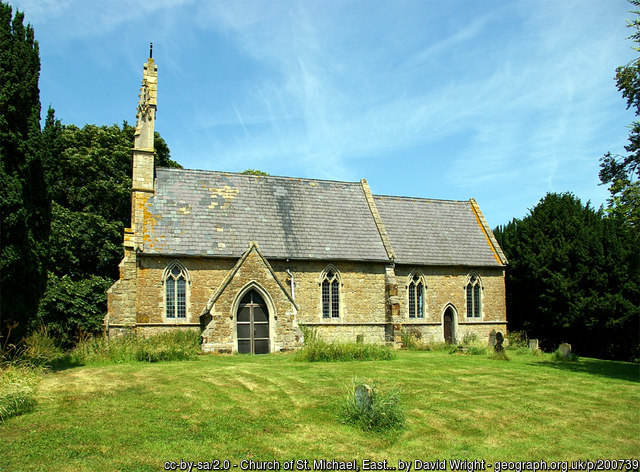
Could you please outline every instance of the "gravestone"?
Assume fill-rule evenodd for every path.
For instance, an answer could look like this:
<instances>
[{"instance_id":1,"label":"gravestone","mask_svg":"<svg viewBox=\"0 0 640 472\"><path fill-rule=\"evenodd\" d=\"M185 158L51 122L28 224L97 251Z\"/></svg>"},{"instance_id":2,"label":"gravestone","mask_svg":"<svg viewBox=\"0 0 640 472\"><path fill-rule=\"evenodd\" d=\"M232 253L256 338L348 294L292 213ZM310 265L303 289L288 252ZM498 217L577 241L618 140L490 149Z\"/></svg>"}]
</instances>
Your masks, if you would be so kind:
<instances>
[{"instance_id":1,"label":"gravestone","mask_svg":"<svg viewBox=\"0 0 640 472\"><path fill-rule=\"evenodd\" d=\"M559 350L561 354L564 358L569 358L571 355L571 345L567 343L563 343L559 345Z\"/></svg>"},{"instance_id":2,"label":"gravestone","mask_svg":"<svg viewBox=\"0 0 640 472\"><path fill-rule=\"evenodd\" d=\"M533 351L535 351L539 349L539 343L538 339L530 339L529 342L529 349Z\"/></svg>"},{"instance_id":3,"label":"gravestone","mask_svg":"<svg viewBox=\"0 0 640 472\"><path fill-rule=\"evenodd\" d=\"M356 405L361 411L365 411L371 409L372 397L372 389L369 385L365 384L360 384L355 387L355 397Z\"/></svg>"},{"instance_id":4,"label":"gravestone","mask_svg":"<svg viewBox=\"0 0 640 472\"><path fill-rule=\"evenodd\" d=\"M496 331L492 329L489 335L489 345L493 347L494 346L496 345Z\"/></svg>"},{"instance_id":5,"label":"gravestone","mask_svg":"<svg viewBox=\"0 0 640 472\"><path fill-rule=\"evenodd\" d=\"M502 353L504 352L504 348L502 344L503 344L504 338L503 334L501 332L497 332L496 335L495 340L496 338L496 343L494 347L495 352L498 353Z\"/></svg>"}]
</instances>

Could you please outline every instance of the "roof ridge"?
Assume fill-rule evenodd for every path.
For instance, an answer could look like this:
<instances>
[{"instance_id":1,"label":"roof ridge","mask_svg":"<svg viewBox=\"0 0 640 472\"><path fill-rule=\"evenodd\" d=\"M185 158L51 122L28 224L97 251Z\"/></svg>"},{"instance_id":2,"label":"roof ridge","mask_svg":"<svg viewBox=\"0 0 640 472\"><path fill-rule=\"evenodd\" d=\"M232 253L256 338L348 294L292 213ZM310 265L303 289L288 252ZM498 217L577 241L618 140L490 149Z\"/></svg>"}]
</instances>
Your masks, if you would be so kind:
<instances>
[{"instance_id":1,"label":"roof ridge","mask_svg":"<svg viewBox=\"0 0 640 472\"><path fill-rule=\"evenodd\" d=\"M404 196L390 195L386 195L374 194L373 197L376 198L388 198L408 200L425 201L443 202L452 203L460 203L469 204L469 200L462 200L442 199L422 197Z\"/></svg>"},{"instance_id":2,"label":"roof ridge","mask_svg":"<svg viewBox=\"0 0 640 472\"><path fill-rule=\"evenodd\" d=\"M212 170L194 169L163 167L156 167L157 170L176 172L187 172L208 174L227 175L234 175L251 178L264 179L278 179L292 181L327 182L345 184L360 185L360 182L328 179L320 179L304 177L297 177L273 175L266 175L244 174L241 172L232 172Z\"/></svg>"}]
</instances>

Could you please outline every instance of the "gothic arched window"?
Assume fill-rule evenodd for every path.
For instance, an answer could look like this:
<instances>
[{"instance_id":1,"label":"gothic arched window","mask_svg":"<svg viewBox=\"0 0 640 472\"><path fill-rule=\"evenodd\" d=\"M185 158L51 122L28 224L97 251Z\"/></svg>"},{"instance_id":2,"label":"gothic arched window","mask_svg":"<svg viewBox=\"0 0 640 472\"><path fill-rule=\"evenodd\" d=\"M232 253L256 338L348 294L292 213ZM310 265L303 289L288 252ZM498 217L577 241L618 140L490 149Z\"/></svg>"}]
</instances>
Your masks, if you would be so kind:
<instances>
[{"instance_id":1,"label":"gothic arched window","mask_svg":"<svg viewBox=\"0 0 640 472\"><path fill-rule=\"evenodd\" d=\"M183 264L178 261L172 261L165 270L163 276L163 282L165 286L165 317L172 319L184 319L187 315L187 289L189 281L189 276L187 271Z\"/></svg>"},{"instance_id":2,"label":"gothic arched window","mask_svg":"<svg viewBox=\"0 0 640 472\"><path fill-rule=\"evenodd\" d=\"M417 272L410 276L408 287L408 300L409 318L424 318L425 306L425 285L421 276Z\"/></svg>"},{"instance_id":3,"label":"gothic arched window","mask_svg":"<svg viewBox=\"0 0 640 472\"><path fill-rule=\"evenodd\" d=\"M340 283L339 272L334 267L330 267L325 270L321 279L322 314L322 318L340 318Z\"/></svg>"},{"instance_id":4,"label":"gothic arched window","mask_svg":"<svg viewBox=\"0 0 640 472\"><path fill-rule=\"evenodd\" d=\"M481 291L482 289L480 279L476 274L472 274L469 278L466 289L467 318L474 318L478 319L481 318L482 309L481 298Z\"/></svg>"}]
</instances>

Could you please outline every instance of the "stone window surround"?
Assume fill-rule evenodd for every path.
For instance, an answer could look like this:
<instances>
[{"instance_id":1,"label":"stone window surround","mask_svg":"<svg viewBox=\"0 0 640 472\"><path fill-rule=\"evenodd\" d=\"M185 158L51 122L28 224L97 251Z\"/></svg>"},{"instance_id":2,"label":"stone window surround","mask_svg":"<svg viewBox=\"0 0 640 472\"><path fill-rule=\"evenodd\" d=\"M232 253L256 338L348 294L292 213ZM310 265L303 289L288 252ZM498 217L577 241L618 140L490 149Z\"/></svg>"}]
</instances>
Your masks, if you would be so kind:
<instances>
[{"instance_id":1,"label":"stone window surround","mask_svg":"<svg viewBox=\"0 0 640 472\"><path fill-rule=\"evenodd\" d=\"M334 264L328 264L320 274L318 281L318 288L319 300L318 307L319 319L325 323L338 322L343 319L344 298L344 282L341 273ZM328 318L323 317L322 285L329 272L333 272L338 283L338 317L331 316L331 310Z\"/></svg>"},{"instance_id":2,"label":"stone window surround","mask_svg":"<svg viewBox=\"0 0 640 472\"><path fill-rule=\"evenodd\" d=\"M427 287L426 278L422 272L418 269L413 269L406 278L407 282L405 286L405 295L406 315L406 319L410 321L422 321L426 320L428 315L427 304ZM410 317L409 289L411 285L412 281L415 276L418 276L419 281L417 282L422 284L423 290L423 308L422 313L414 317Z\"/></svg>"},{"instance_id":3,"label":"stone window surround","mask_svg":"<svg viewBox=\"0 0 640 472\"><path fill-rule=\"evenodd\" d=\"M477 271L470 271L467 276L465 281L464 288L465 315L465 319L467 323L478 323L484 321L484 299L484 285L480 276ZM467 289L470 284L476 285L480 287L480 293L479 308L477 311L479 312L479 316L474 317L470 316L470 307L468 306L468 302Z\"/></svg>"},{"instance_id":4,"label":"stone window surround","mask_svg":"<svg viewBox=\"0 0 640 472\"><path fill-rule=\"evenodd\" d=\"M174 259L168 263L163 272L162 279L163 291L162 289L163 297L163 303L162 307L163 321L178 324L189 323L190 289L191 282L189 272L183 263L179 259ZM178 268L185 279L185 318L173 317L168 317L166 311L167 303L165 282L169 279L173 279L171 273L174 268ZM173 294L177 297L177 294Z\"/></svg>"}]
</instances>

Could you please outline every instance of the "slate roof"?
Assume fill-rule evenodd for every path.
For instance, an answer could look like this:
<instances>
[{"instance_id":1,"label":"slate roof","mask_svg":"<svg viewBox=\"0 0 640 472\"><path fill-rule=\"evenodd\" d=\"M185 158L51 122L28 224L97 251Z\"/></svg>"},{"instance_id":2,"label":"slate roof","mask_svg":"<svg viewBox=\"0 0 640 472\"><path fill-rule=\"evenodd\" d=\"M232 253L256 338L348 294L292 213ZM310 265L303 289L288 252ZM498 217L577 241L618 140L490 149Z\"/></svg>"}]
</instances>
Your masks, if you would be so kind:
<instances>
[{"instance_id":1,"label":"slate roof","mask_svg":"<svg viewBox=\"0 0 640 472\"><path fill-rule=\"evenodd\" d=\"M250 241L256 241L265 258L384 261L388 259L360 183L249 175L208 171L156 168L155 194L149 199L145 219L143 253L150 254L240 257L247 249Z\"/></svg>"},{"instance_id":2,"label":"slate roof","mask_svg":"<svg viewBox=\"0 0 640 472\"><path fill-rule=\"evenodd\" d=\"M483 266L503 266L496 258L489 242L469 201L454 201L384 196L374 195L374 199L399 264Z\"/></svg>"},{"instance_id":3,"label":"slate roof","mask_svg":"<svg viewBox=\"0 0 640 472\"><path fill-rule=\"evenodd\" d=\"M180 169L156 168L155 193L149 198L145 211L142 252L146 254L177 256L207 256L240 257L247 249L250 241L256 241L266 259L295 259L377 261L389 260L360 182L343 182ZM396 257L396 262L402 264L488 266L500 266L469 201L451 201L383 196L373 196Z\"/></svg>"}]
</instances>

